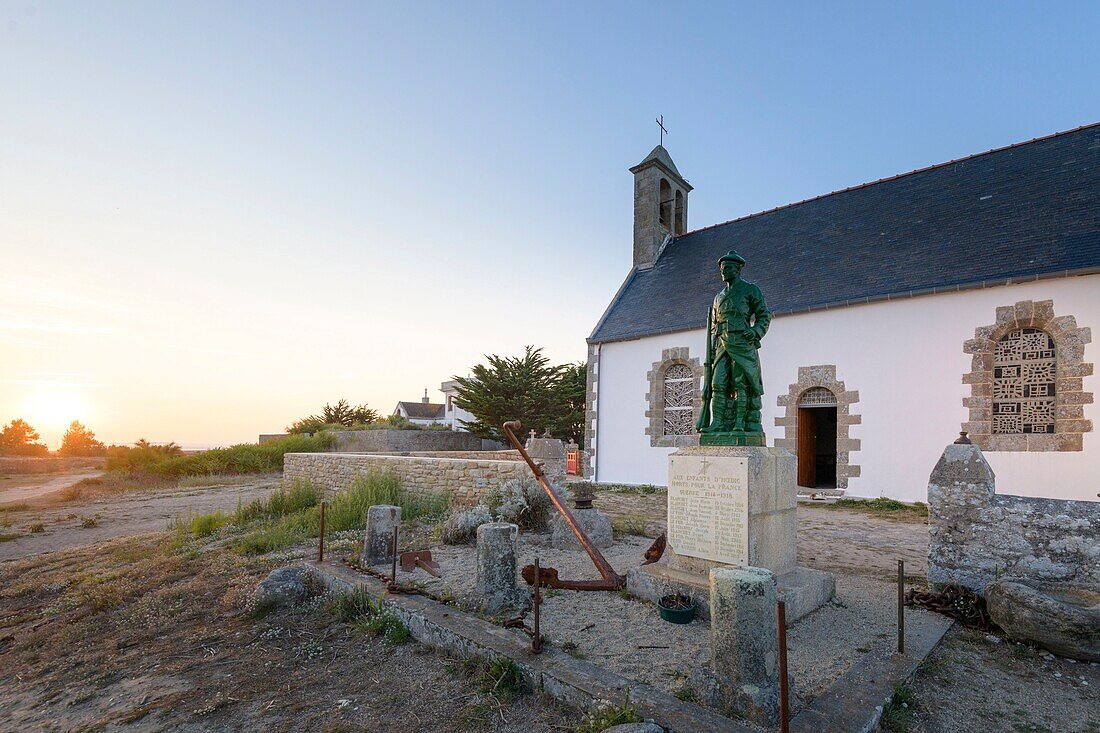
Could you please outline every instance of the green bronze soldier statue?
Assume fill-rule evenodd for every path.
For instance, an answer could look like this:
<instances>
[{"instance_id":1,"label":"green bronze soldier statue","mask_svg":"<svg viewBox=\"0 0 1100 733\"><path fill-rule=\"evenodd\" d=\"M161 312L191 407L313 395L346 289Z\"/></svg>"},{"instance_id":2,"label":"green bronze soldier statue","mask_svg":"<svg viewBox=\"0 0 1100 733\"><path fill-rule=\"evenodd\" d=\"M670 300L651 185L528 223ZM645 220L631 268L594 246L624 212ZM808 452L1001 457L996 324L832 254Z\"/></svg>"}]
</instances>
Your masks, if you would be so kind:
<instances>
[{"instance_id":1,"label":"green bronze soldier statue","mask_svg":"<svg viewBox=\"0 0 1100 733\"><path fill-rule=\"evenodd\" d=\"M719 260L721 276L727 285L716 295L708 316L706 361L702 397L702 411L696 426L701 433L700 445L731 445L764 446L765 441L761 418L763 387L758 351L761 340L766 333L772 317L758 286L739 278L746 261L736 252L732 250Z\"/></svg>"}]
</instances>

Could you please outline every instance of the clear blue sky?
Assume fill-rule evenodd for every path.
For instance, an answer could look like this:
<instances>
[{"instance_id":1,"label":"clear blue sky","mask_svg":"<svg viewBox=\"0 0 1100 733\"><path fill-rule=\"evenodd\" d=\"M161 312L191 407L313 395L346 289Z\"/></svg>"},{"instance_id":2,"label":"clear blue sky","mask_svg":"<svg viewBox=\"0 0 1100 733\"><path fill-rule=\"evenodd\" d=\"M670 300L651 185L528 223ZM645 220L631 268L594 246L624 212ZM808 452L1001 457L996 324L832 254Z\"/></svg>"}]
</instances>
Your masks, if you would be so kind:
<instances>
[{"instance_id":1,"label":"clear blue sky","mask_svg":"<svg viewBox=\"0 0 1100 733\"><path fill-rule=\"evenodd\" d=\"M61 422L79 416L109 440L154 439L198 443L249 439L342 396L389 412L397 399L413 399L491 353L518 353L526 343L542 344L556 361L583 359L585 339L630 266L632 187L628 171L658 142L654 116L663 114L670 132L665 144L692 185L689 229L1100 119L1100 4L1092 3L520 4L14 3L0 5L0 351L0 423L25 412L55 444Z\"/></svg>"}]
</instances>

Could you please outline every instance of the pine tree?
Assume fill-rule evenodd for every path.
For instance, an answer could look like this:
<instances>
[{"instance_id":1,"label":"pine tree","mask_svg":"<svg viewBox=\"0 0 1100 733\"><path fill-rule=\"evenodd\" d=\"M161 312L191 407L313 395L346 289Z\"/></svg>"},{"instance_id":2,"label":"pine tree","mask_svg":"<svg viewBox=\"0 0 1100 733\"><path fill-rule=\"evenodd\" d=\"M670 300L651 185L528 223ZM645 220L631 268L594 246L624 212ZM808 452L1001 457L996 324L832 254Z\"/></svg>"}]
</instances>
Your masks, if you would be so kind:
<instances>
[{"instance_id":1,"label":"pine tree","mask_svg":"<svg viewBox=\"0 0 1100 733\"><path fill-rule=\"evenodd\" d=\"M525 431L533 429L540 434L549 428L556 437L567 438L576 432L583 421L584 365L551 365L540 349L527 345L523 357L502 357L498 355L486 355L486 363L473 366L470 377L454 377L456 383L454 404L474 415L476 419L465 426L468 431L483 438L500 441L506 441L502 428L503 422L519 419ZM577 409L576 392L578 381L580 385L580 414Z\"/></svg>"},{"instance_id":2,"label":"pine tree","mask_svg":"<svg viewBox=\"0 0 1100 733\"><path fill-rule=\"evenodd\" d=\"M40 438L39 433L23 419L14 419L0 431L0 455L39 456L45 456L48 452L47 446L37 442Z\"/></svg>"},{"instance_id":3,"label":"pine tree","mask_svg":"<svg viewBox=\"0 0 1100 733\"><path fill-rule=\"evenodd\" d=\"M95 438L95 434L78 421L74 420L70 425L62 440L61 446L58 451L59 455L70 457L85 456L100 456L106 454L106 445Z\"/></svg>"}]
</instances>

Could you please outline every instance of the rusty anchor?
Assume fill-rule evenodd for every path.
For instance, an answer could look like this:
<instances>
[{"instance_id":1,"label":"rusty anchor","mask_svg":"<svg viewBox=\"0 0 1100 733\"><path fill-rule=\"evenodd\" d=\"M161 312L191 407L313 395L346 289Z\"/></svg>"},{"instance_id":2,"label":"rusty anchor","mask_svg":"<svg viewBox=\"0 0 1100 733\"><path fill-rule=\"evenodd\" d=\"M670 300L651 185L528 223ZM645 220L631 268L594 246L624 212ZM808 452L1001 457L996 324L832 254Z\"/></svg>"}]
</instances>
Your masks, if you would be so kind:
<instances>
[{"instance_id":1,"label":"rusty anchor","mask_svg":"<svg viewBox=\"0 0 1100 733\"><path fill-rule=\"evenodd\" d=\"M531 459L513 431L522 429L519 420L504 423L503 429L510 442L530 468L538 482L590 558L602 577L601 580L572 581L560 579L555 568L538 568L534 565L525 566L520 573L527 583L533 586L557 588L575 590L618 590L624 588L626 581L625 576L618 574L583 530L575 517L550 486L540 465Z\"/></svg>"}]
</instances>

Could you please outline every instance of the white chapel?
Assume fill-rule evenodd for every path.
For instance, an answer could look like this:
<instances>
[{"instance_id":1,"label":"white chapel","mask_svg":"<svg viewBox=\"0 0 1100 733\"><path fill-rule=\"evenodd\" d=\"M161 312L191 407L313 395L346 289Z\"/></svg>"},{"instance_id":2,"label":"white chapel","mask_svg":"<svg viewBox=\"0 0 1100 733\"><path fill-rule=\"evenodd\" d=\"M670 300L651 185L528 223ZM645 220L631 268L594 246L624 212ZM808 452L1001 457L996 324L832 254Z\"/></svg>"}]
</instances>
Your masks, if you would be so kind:
<instances>
[{"instance_id":1,"label":"white chapel","mask_svg":"<svg viewBox=\"0 0 1100 733\"><path fill-rule=\"evenodd\" d=\"M945 446L963 431L982 448L997 477L997 493L1100 501L1100 440L1095 433L1092 326L1100 326L1100 122L846 189L700 229L687 229L689 186L662 145L634 167L633 266L588 339L588 378L585 443L590 477L600 482L667 485L667 456L679 446L696 445L707 309L721 286L717 260L732 249L748 260L742 277L760 286L774 318L760 349L765 394L763 417L768 444L789 448L797 457L800 492L924 501L928 476Z\"/></svg>"}]
</instances>

